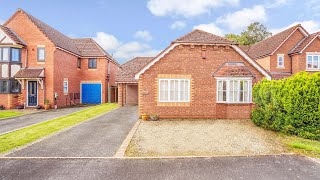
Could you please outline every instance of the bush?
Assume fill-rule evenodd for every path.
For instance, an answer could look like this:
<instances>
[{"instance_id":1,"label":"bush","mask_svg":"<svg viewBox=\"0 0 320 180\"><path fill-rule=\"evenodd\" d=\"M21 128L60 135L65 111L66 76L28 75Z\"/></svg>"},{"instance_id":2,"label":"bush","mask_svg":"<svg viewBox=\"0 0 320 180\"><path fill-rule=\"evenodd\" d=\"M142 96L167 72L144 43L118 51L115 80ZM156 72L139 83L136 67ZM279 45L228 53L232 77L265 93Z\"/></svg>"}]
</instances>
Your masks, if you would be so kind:
<instances>
[{"instance_id":1,"label":"bush","mask_svg":"<svg viewBox=\"0 0 320 180\"><path fill-rule=\"evenodd\" d=\"M310 73L302 72L286 79L269 81L267 80L263 80L255 85L253 89L253 98L256 105L251 115L254 123L259 126L273 130L299 136L310 139L320 140L320 73L308 74Z\"/></svg>"}]
</instances>

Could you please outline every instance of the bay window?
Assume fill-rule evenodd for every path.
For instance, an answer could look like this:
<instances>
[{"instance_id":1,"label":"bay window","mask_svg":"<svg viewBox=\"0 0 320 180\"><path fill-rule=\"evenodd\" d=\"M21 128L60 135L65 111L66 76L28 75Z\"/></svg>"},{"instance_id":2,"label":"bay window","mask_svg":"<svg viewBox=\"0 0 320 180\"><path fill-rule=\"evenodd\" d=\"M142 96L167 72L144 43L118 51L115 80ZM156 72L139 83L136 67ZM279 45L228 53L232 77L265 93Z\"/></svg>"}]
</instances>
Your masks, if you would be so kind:
<instances>
[{"instance_id":1,"label":"bay window","mask_svg":"<svg viewBox=\"0 0 320 180\"><path fill-rule=\"evenodd\" d=\"M320 70L320 54L313 55L311 54L309 55L307 55L307 63L306 67L307 65L306 69L309 70Z\"/></svg>"},{"instance_id":2,"label":"bay window","mask_svg":"<svg viewBox=\"0 0 320 180\"><path fill-rule=\"evenodd\" d=\"M251 91L252 81L251 79L242 79L226 78L224 79L217 79L217 102L224 103L251 103L252 99L252 95Z\"/></svg>"},{"instance_id":3,"label":"bay window","mask_svg":"<svg viewBox=\"0 0 320 180\"><path fill-rule=\"evenodd\" d=\"M190 102L190 79L159 79L159 85L158 83L159 91L159 102Z\"/></svg>"}]
</instances>

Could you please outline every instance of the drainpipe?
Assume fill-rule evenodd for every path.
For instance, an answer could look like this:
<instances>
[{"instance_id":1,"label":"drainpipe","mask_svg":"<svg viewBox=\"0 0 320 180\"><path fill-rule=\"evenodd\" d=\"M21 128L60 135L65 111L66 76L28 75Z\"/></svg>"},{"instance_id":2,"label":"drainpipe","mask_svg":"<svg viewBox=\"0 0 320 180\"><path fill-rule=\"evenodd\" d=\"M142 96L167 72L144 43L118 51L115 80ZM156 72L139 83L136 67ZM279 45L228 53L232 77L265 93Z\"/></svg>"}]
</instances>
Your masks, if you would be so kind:
<instances>
[{"instance_id":1,"label":"drainpipe","mask_svg":"<svg viewBox=\"0 0 320 180\"><path fill-rule=\"evenodd\" d=\"M107 82L108 86L108 103L111 103L111 93L110 78L110 59L108 59L107 72L107 76L108 84Z\"/></svg>"}]
</instances>

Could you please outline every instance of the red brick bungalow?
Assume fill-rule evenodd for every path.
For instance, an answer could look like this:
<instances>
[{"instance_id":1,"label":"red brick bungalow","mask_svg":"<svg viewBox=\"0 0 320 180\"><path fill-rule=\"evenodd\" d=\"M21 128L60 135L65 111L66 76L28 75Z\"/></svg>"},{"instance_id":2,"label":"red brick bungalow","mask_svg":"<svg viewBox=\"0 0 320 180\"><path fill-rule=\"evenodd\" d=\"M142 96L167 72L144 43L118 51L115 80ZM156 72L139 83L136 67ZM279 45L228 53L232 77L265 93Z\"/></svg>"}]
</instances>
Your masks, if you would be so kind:
<instances>
[{"instance_id":1,"label":"red brick bungalow","mask_svg":"<svg viewBox=\"0 0 320 180\"><path fill-rule=\"evenodd\" d=\"M320 71L320 44L319 33L315 33L310 35L300 24L298 24L262 41L253 45L247 49L247 53L272 75L272 79L279 79L287 77L297 73L297 72L304 71L311 72Z\"/></svg>"},{"instance_id":2,"label":"red brick bungalow","mask_svg":"<svg viewBox=\"0 0 320 180\"><path fill-rule=\"evenodd\" d=\"M43 22L24 11L20 9L0 27L0 105L4 105L7 108L13 108L18 104L23 104L27 107L34 107L38 105L44 106L45 99L49 100L52 107L56 105L60 107L71 105L75 103L81 103L96 104L116 101L116 88L115 79L118 67L118 63L107 53L92 39L88 38L84 39L71 39Z\"/></svg>"},{"instance_id":3,"label":"red brick bungalow","mask_svg":"<svg viewBox=\"0 0 320 180\"><path fill-rule=\"evenodd\" d=\"M170 43L172 44L154 58L135 75L135 79L138 80L139 110L140 115L145 113L150 114L157 114L164 118L202 118L239 119L250 118L252 106L252 85L264 78L271 79L270 74L244 52L236 43L215 35L199 30L195 30Z\"/></svg>"}]
</instances>

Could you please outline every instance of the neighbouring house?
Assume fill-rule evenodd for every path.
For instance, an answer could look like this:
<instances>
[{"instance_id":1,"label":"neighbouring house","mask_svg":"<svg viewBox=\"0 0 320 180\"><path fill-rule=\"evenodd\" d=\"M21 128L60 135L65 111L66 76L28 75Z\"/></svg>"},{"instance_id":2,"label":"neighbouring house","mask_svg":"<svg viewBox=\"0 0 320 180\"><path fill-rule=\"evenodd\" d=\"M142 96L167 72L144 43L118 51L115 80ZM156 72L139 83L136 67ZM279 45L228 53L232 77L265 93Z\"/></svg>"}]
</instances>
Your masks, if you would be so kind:
<instances>
[{"instance_id":1,"label":"neighbouring house","mask_svg":"<svg viewBox=\"0 0 320 180\"><path fill-rule=\"evenodd\" d=\"M138 80L138 101L140 114L157 114L164 118L202 118L239 119L250 118L251 109L254 106L252 102L252 86L256 83L264 78L271 79L271 75L256 62L251 58L234 42L218 36L199 30L195 30L170 43L172 44L150 61L140 70L135 75L135 84ZM121 105L125 104L124 98L118 98ZM132 73L128 72L130 81L132 78Z\"/></svg>"},{"instance_id":2,"label":"neighbouring house","mask_svg":"<svg viewBox=\"0 0 320 180\"><path fill-rule=\"evenodd\" d=\"M316 71L320 71L320 42L319 33L310 34L299 24L294 26L272 36L249 47L243 48L250 56L271 74L273 79L281 79L292 75L298 72L303 71L312 72Z\"/></svg>"},{"instance_id":3,"label":"neighbouring house","mask_svg":"<svg viewBox=\"0 0 320 180\"><path fill-rule=\"evenodd\" d=\"M137 105L138 103L138 80L135 79L135 74L138 72L145 66L154 58L152 57L137 57L133 59L120 66L119 71L116 78L116 82L118 85L118 99L119 99L118 103L120 106L127 105Z\"/></svg>"},{"instance_id":4,"label":"neighbouring house","mask_svg":"<svg viewBox=\"0 0 320 180\"><path fill-rule=\"evenodd\" d=\"M115 83L115 79L119 64L91 38L75 39L71 39L43 22L24 11L20 9L0 27L0 105L4 105L7 108L13 108L18 104L23 104L27 107L43 106L46 99L49 100L52 107L55 105L62 107L72 105L76 103L95 104L117 101L117 87Z\"/></svg>"}]
</instances>

